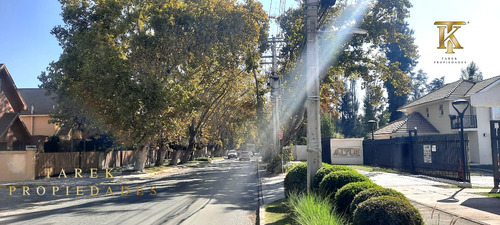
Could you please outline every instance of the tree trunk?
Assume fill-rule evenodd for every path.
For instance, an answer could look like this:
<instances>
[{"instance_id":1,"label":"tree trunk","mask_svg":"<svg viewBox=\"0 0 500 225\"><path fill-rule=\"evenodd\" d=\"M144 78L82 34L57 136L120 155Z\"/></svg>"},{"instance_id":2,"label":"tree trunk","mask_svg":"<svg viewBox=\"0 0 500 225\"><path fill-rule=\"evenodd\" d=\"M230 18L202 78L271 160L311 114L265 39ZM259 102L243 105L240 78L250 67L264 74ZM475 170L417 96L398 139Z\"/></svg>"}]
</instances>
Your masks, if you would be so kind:
<instances>
[{"instance_id":1,"label":"tree trunk","mask_svg":"<svg viewBox=\"0 0 500 225\"><path fill-rule=\"evenodd\" d=\"M183 156L181 158L181 164L187 163L189 160L194 150L195 150L196 138L197 133L195 128L196 120L197 119L193 119L189 127L189 142L187 150L185 151Z\"/></svg>"},{"instance_id":2,"label":"tree trunk","mask_svg":"<svg viewBox=\"0 0 500 225\"><path fill-rule=\"evenodd\" d=\"M139 145L139 149L136 153L136 158L134 168L134 170L138 171L143 172L147 158L147 155L149 150L150 142L148 141L147 143L143 145Z\"/></svg>"},{"instance_id":3,"label":"tree trunk","mask_svg":"<svg viewBox=\"0 0 500 225\"><path fill-rule=\"evenodd\" d=\"M160 146L160 150L159 148L157 156L155 163L155 166L162 166L165 160L165 156L167 152L168 148L165 146Z\"/></svg>"},{"instance_id":4,"label":"tree trunk","mask_svg":"<svg viewBox=\"0 0 500 225\"><path fill-rule=\"evenodd\" d=\"M177 164L179 158L183 152L183 150L179 149L175 150L174 150L172 158L169 164L170 165L177 165Z\"/></svg>"}]
</instances>

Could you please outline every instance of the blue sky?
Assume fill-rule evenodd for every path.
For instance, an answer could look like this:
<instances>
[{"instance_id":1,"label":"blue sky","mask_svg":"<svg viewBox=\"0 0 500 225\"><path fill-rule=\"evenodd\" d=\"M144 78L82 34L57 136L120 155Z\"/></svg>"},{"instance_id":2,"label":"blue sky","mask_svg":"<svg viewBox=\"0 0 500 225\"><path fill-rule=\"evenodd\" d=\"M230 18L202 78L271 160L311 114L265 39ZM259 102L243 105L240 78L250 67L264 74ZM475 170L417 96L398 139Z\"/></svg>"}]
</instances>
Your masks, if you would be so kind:
<instances>
[{"instance_id":1,"label":"blue sky","mask_svg":"<svg viewBox=\"0 0 500 225\"><path fill-rule=\"evenodd\" d=\"M408 21L415 32L416 43L419 47L420 57L417 69L422 68L432 78L446 76L446 82L452 82L459 79L460 69L467 65L437 65L433 62L449 55L437 49L438 41L438 28L432 24L436 21L465 21L470 22L455 33L456 37L464 48L456 51L453 56L468 63L473 59L478 65L486 79L500 74L500 70L497 66L497 55L500 51L500 45L495 41L500 35L500 29L496 28L500 18L500 1L478 0L474 1L456 0L411 0L414 6L411 10L411 16ZM0 34L0 42L2 46L0 53L0 63L5 63L18 88L35 87L39 84L37 77L48 65L52 61L56 61L62 51L55 37L49 33L54 26L62 24L60 4L57 0L0 0L0 21L2 28ZM278 14L280 1L276 0L261 0L266 11L271 10L271 14ZM287 0L286 8L296 5L295 1ZM271 33L276 33L276 27L271 27Z\"/></svg>"}]
</instances>

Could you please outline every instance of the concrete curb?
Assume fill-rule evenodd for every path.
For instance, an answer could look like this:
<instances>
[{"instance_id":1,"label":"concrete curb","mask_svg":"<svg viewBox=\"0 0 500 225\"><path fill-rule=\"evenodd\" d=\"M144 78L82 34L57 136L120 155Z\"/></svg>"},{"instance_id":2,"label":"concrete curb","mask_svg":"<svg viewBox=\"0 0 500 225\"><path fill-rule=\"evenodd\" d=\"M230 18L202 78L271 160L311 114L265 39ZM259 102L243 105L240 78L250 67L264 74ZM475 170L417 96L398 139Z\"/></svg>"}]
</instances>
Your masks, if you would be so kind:
<instances>
[{"instance_id":1,"label":"concrete curb","mask_svg":"<svg viewBox=\"0 0 500 225\"><path fill-rule=\"evenodd\" d=\"M257 169L258 181L259 182L258 187L258 202L257 217L256 224L259 225L265 225L265 215L264 202L262 190L262 180L260 172L260 165L261 165L258 161L257 165Z\"/></svg>"}]
</instances>

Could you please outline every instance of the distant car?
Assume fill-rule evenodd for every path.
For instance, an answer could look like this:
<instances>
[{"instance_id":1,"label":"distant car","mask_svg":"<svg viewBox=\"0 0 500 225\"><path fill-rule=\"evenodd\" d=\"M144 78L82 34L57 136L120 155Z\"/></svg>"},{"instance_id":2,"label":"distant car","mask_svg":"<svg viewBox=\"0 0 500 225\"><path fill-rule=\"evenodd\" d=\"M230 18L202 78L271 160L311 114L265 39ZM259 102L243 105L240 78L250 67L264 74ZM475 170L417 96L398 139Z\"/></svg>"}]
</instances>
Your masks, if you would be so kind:
<instances>
[{"instance_id":1,"label":"distant car","mask_svg":"<svg viewBox=\"0 0 500 225\"><path fill-rule=\"evenodd\" d=\"M241 151L239 158L240 162L242 160L250 160L250 152L246 151Z\"/></svg>"},{"instance_id":2,"label":"distant car","mask_svg":"<svg viewBox=\"0 0 500 225\"><path fill-rule=\"evenodd\" d=\"M235 150L230 150L227 155L228 159L235 158L237 158L237 154Z\"/></svg>"}]
</instances>

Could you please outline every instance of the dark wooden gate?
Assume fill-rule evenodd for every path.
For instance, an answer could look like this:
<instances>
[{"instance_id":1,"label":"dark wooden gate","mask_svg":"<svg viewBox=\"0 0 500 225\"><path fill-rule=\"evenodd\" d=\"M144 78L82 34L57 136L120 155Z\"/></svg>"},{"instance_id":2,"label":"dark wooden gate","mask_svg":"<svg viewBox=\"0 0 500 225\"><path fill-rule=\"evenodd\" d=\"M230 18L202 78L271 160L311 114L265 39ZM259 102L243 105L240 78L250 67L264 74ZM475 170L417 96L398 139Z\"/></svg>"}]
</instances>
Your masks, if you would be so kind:
<instances>
[{"instance_id":1,"label":"dark wooden gate","mask_svg":"<svg viewBox=\"0 0 500 225\"><path fill-rule=\"evenodd\" d=\"M494 188L498 189L500 181L500 169L499 171L500 163L500 120L495 120L497 121L491 121L490 124L491 132L492 154L493 173L494 181Z\"/></svg>"}]
</instances>

